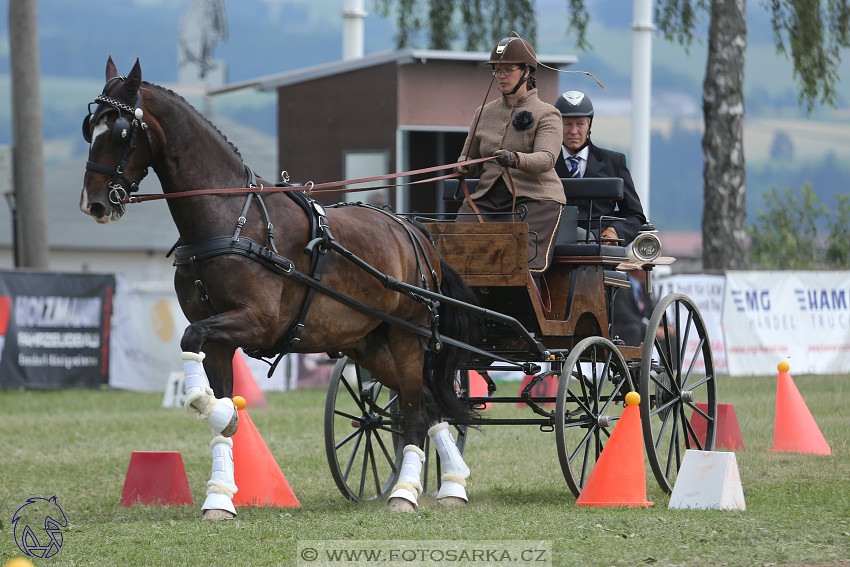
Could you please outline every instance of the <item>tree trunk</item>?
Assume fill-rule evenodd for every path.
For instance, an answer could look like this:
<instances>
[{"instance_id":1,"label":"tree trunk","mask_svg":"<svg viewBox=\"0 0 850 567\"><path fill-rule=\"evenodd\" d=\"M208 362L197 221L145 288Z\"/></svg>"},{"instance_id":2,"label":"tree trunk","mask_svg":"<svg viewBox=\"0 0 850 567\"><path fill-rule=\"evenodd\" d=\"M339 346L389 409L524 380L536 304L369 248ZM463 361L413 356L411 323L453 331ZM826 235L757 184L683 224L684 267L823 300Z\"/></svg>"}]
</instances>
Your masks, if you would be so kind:
<instances>
[{"instance_id":1,"label":"tree trunk","mask_svg":"<svg viewBox=\"0 0 850 567\"><path fill-rule=\"evenodd\" d=\"M744 106L743 97L744 57L746 45L745 0L712 0L708 58L704 87L703 104L705 131L703 139L704 167L704 203L702 227L703 235L703 267L707 270L742 269L746 267L746 252L744 222L746 215L745 200L745 162L743 148L743 128Z\"/></svg>"}]
</instances>

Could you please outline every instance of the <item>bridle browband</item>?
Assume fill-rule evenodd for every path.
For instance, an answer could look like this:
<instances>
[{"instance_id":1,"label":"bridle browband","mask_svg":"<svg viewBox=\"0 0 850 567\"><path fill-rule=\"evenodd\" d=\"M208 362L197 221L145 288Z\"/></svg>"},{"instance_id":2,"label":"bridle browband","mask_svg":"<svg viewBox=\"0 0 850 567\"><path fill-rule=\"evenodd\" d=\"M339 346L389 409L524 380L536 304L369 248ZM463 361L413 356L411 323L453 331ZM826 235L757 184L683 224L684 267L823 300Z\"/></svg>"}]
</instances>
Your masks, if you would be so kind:
<instances>
[{"instance_id":1,"label":"bridle browband","mask_svg":"<svg viewBox=\"0 0 850 567\"><path fill-rule=\"evenodd\" d=\"M125 212L125 202L132 192L138 191L139 185L149 171L146 167L138 179L130 179L124 175L124 170L132 152L136 149L135 138L140 129L145 133L149 148L152 148L151 135L147 125L143 120L142 99L141 89L137 92L136 107L131 106L108 95L115 83L124 81L126 77L118 76L109 80L102 91L89 106L89 112L84 119L82 127L84 140L92 143L92 126L107 107L117 110L119 115L112 127L110 138L113 143L123 145L122 154L117 165L112 168L90 161L86 162L86 170L103 174L110 177L108 199L115 207L119 219ZM91 104L99 104L92 113ZM124 113L130 114L131 119L125 118Z\"/></svg>"}]
</instances>

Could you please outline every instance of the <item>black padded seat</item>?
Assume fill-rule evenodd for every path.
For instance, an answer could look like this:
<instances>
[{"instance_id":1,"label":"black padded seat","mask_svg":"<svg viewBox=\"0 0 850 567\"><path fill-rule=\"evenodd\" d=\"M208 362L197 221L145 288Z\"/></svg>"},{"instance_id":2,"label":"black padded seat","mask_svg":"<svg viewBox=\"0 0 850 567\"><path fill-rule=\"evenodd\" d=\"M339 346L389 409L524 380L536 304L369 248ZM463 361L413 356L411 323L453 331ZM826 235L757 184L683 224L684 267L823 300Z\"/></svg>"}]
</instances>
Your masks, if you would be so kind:
<instances>
[{"instance_id":1,"label":"black padded seat","mask_svg":"<svg viewBox=\"0 0 850 567\"><path fill-rule=\"evenodd\" d=\"M626 258L626 248L621 246L602 245L598 243L578 243L576 244L568 244L556 245L554 249L554 256L605 256Z\"/></svg>"}]
</instances>

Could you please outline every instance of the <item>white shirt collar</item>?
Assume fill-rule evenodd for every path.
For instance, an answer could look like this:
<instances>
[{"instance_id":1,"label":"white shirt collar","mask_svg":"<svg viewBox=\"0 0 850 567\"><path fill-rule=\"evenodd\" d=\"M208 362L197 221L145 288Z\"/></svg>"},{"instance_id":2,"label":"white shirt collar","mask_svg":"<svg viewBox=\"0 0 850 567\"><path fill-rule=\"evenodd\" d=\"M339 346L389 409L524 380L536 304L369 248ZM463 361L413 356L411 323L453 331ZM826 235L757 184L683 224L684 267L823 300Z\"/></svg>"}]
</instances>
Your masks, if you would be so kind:
<instances>
[{"instance_id":1,"label":"white shirt collar","mask_svg":"<svg viewBox=\"0 0 850 567\"><path fill-rule=\"evenodd\" d=\"M589 157L589 146L583 147L576 156L580 158L578 165L579 169L580 176L584 177L586 169L588 157ZM565 161L569 158L571 154L567 150L562 144L562 153Z\"/></svg>"}]
</instances>

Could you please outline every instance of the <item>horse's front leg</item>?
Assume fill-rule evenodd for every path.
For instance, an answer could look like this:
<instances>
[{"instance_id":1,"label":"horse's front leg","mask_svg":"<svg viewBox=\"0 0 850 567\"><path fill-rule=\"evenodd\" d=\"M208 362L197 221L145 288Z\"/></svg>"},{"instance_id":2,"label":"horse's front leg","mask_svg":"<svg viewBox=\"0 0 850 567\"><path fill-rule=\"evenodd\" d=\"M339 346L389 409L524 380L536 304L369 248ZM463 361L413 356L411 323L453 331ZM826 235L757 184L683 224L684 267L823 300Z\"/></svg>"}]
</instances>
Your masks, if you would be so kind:
<instances>
[{"instance_id":1,"label":"horse's front leg","mask_svg":"<svg viewBox=\"0 0 850 567\"><path fill-rule=\"evenodd\" d=\"M207 485L207 495L202 508L204 519L232 519L237 515L232 500L237 490L232 449L234 443L230 438L236 431L238 423L238 413L231 399L233 383L232 359L236 348L222 341L225 337L237 344L250 344L250 337L240 337L240 329L258 329L258 321L251 320L249 311L237 311L213 317L194 323L187 328L182 339L186 399L185 408L210 425L213 437L210 445L212 454L212 473ZM201 350L206 341L210 341L206 354ZM214 377L211 385L208 376Z\"/></svg>"},{"instance_id":2,"label":"horse's front leg","mask_svg":"<svg viewBox=\"0 0 850 567\"><path fill-rule=\"evenodd\" d=\"M232 364L222 364L222 360L232 361L233 349L220 347L211 349L208 359L204 353L183 352L186 399L185 408L191 413L195 413L199 419L206 421L211 427L213 439L210 444L212 456L212 471L202 509L204 519L233 519L237 514L232 500L237 490L231 436L235 433L238 421L238 414L230 398L217 398L209 383L205 370L217 378L218 385L224 382L232 384Z\"/></svg>"}]
</instances>

